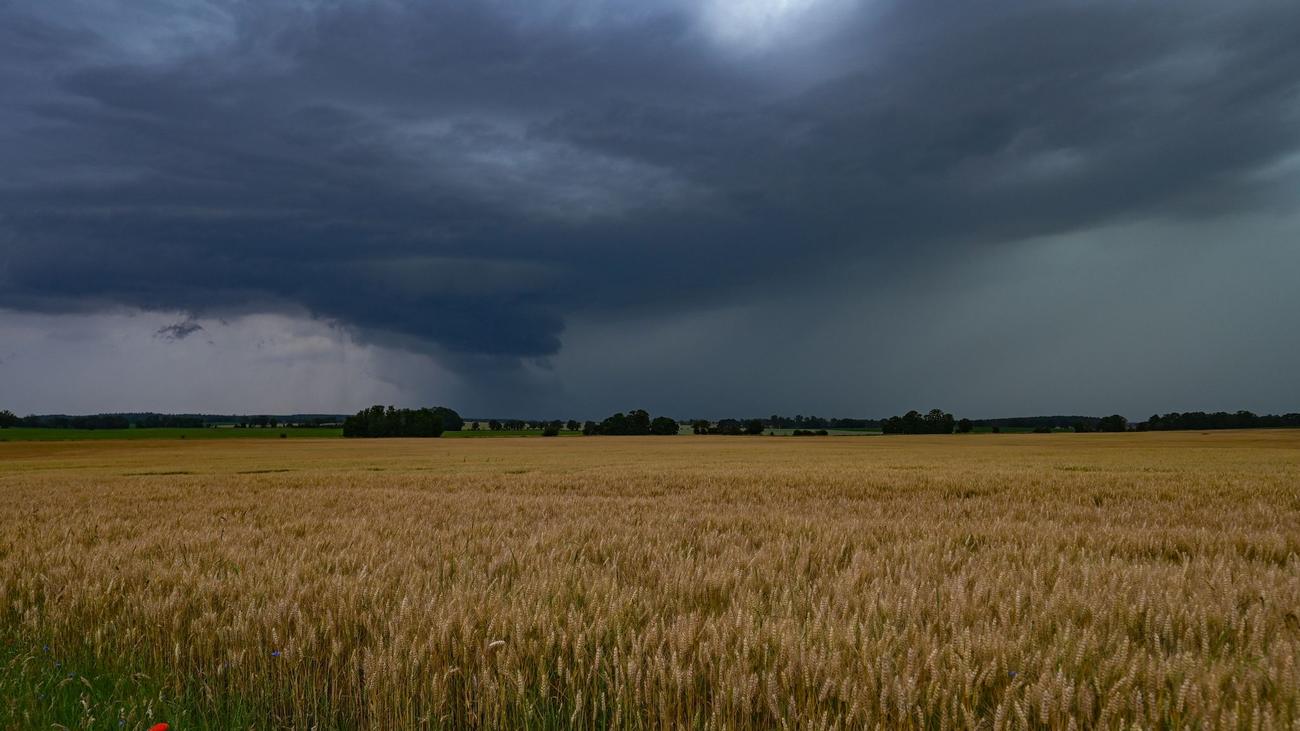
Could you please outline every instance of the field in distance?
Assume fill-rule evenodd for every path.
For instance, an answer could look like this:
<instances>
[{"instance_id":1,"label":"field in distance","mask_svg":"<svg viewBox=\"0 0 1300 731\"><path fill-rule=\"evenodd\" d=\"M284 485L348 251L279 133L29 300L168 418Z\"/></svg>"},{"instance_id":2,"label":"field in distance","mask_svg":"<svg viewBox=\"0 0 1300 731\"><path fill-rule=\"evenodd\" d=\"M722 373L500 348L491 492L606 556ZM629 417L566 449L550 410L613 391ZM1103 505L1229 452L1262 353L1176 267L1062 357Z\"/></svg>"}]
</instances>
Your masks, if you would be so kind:
<instances>
[{"instance_id":1,"label":"field in distance","mask_svg":"<svg viewBox=\"0 0 1300 731\"><path fill-rule=\"evenodd\" d=\"M220 426L207 428L72 429L15 427L0 430L0 441L152 440L183 439L262 439L285 438L337 438L343 435L340 427L292 427L238 428ZM506 430L493 431L485 428L474 430L468 429L444 432L442 438L472 438L535 437L542 436L542 429ZM876 436L882 433L877 429L828 429L828 436ZM764 435L791 436L796 429L767 428ZM1003 427L1003 433L1031 433L1033 429L1018 427ZM558 436L582 436L581 431L562 430ZM975 427L975 433L988 433L991 427ZM682 426L679 434L688 435L692 433L689 426Z\"/></svg>"},{"instance_id":2,"label":"field in distance","mask_svg":"<svg viewBox=\"0 0 1300 731\"><path fill-rule=\"evenodd\" d=\"M342 436L342 429L338 427L297 427L251 428L218 427L204 428L141 428L119 429L77 429L13 427L0 430L0 441L70 441L95 440L248 439L275 439L284 434L286 438L333 438Z\"/></svg>"},{"instance_id":3,"label":"field in distance","mask_svg":"<svg viewBox=\"0 0 1300 731\"><path fill-rule=\"evenodd\" d=\"M880 435L881 431L878 429L826 429L828 436L849 436ZM796 431L808 431L791 428L773 428L769 427L764 430L765 435L787 436L791 435Z\"/></svg>"},{"instance_id":4,"label":"field in distance","mask_svg":"<svg viewBox=\"0 0 1300 731\"><path fill-rule=\"evenodd\" d=\"M139 728L165 720L175 729L351 728L1296 728L1300 711L1300 431L1259 430L1238 432L892 437L862 439L672 438L10 442L0 444L0 728Z\"/></svg>"},{"instance_id":5,"label":"field in distance","mask_svg":"<svg viewBox=\"0 0 1300 731\"><path fill-rule=\"evenodd\" d=\"M237 428L223 426L207 428L141 428L119 429L72 429L15 427L0 430L0 441L156 440L187 439L205 440L214 439L252 439L301 438L342 438L342 429L338 427L293 427ZM443 438L464 438L542 436L542 429L505 431L469 430L444 432ZM580 436L581 432L561 431L560 436Z\"/></svg>"}]
</instances>

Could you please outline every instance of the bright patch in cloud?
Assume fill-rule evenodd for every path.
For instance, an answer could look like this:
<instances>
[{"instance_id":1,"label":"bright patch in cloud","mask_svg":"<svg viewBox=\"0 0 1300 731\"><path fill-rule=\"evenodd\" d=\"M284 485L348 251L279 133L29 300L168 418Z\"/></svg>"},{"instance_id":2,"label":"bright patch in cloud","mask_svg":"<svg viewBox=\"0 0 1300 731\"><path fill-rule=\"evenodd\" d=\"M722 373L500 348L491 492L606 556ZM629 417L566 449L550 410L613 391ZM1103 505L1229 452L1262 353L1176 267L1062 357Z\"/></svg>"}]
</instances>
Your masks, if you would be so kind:
<instances>
[{"instance_id":1,"label":"bright patch in cloud","mask_svg":"<svg viewBox=\"0 0 1300 731\"><path fill-rule=\"evenodd\" d=\"M849 0L713 0L705 5L704 18L710 33L719 41L739 49L761 50L781 41L807 35L819 35L828 23L855 4Z\"/></svg>"}]
</instances>

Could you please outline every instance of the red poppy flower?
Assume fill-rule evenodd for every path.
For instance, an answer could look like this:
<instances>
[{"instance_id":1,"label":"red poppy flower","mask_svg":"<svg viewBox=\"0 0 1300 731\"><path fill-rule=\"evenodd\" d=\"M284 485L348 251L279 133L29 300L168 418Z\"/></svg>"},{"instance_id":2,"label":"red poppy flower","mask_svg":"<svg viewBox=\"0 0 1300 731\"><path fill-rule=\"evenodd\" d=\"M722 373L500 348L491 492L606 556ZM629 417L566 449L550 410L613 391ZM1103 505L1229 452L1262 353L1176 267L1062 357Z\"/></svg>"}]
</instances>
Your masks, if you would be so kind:
<instances>
[{"instance_id":1,"label":"red poppy flower","mask_svg":"<svg viewBox=\"0 0 1300 731\"><path fill-rule=\"evenodd\" d=\"M166 723L158 723L150 727L149 731L170 731L170 726Z\"/></svg>"}]
</instances>

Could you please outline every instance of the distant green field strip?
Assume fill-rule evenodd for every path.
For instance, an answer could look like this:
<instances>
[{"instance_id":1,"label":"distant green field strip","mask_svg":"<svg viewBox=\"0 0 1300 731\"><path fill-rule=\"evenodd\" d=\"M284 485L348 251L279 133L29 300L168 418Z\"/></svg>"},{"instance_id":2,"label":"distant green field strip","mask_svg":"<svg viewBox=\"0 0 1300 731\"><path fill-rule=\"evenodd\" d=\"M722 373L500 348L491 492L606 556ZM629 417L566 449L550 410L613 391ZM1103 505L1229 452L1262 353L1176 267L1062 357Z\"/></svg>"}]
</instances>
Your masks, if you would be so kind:
<instances>
[{"instance_id":1,"label":"distant green field strip","mask_svg":"<svg viewBox=\"0 0 1300 731\"><path fill-rule=\"evenodd\" d=\"M102 429L96 430L80 429L33 428L0 428L0 441L69 441L73 440L224 439L276 439L282 434L287 438L337 438L342 436L342 428L289 427L281 428L232 428L226 427L204 428L162 428Z\"/></svg>"},{"instance_id":2,"label":"distant green field strip","mask_svg":"<svg viewBox=\"0 0 1300 731\"><path fill-rule=\"evenodd\" d=\"M234 428L229 427L189 428L72 429L14 427L0 430L0 441L150 440L193 439L275 439L284 434L286 438L342 438L342 429L334 427ZM541 429L521 430L469 430L444 432L443 438L483 438L542 437ZM880 435L880 430L860 429L828 429L829 436ZM1034 429L1026 427L1002 427L1002 433L1030 433ZM790 435L794 429L768 429L763 433L784 436ZM581 432L564 430L558 435L564 437L581 436ZM975 427L975 433L988 433L991 427ZM691 434L689 427L682 429L681 434Z\"/></svg>"},{"instance_id":3,"label":"distant green field strip","mask_svg":"<svg viewBox=\"0 0 1300 731\"><path fill-rule=\"evenodd\" d=\"M342 438L342 429L327 427L242 428L219 427L209 428L182 428L80 429L33 428L21 427L0 429L0 441L53 441L108 440L231 439L277 439L282 433L287 438ZM540 437L543 431L538 430L507 430L497 431L483 430L447 431L442 436L448 438ZM578 431L562 431L560 436L581 436Z\"/></svg>"},{"instance_id":4,"label":"distant green field strip","mask_svg":"<svg viewBox=\"0 0 1300 731\"><path fill-rule=\"evenodd\" d=\"M442 436L452 438L483 438L506 437L539 437L543 435L541 429L527 429L525 430L501 430L497 431L487 430L466 430L445 432ZM558 436L581 436L581 431L574 431L562 430Z\"/></svg>"},{"instance_id":5,"label":"distant green field strip","mask_svg":"<svg viewBox=\"0 0 1300 731\"><path fill-rule=\"evenodd\" d=\"M828 436L850 436L877 435L881 434L879 429L832 429L826 429ZM796 429L794 428L766 428L763 434L771 434L779 436L791 436ZM818 429L801 428L802 430L811 431L818 431Z\"/></svg>"}]
</instances>

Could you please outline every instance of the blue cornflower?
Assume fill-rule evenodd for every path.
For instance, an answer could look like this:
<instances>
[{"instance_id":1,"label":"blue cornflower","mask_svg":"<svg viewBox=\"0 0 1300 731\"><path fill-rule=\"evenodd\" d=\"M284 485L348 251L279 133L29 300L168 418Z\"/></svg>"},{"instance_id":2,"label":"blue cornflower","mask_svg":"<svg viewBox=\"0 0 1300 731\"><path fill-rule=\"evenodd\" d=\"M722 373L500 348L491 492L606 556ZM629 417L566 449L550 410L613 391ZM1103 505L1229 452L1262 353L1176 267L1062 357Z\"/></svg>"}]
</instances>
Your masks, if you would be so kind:
<instances>
[{"instance_id":1,"label":"blue cornflower","mask_svg":"<svg viewBox=\"0 0 1300 731\"><path fill-rule=\"evenodd\" d=\"M1013 671L1009 671L1009 676L1010 678L1014 678L1018 675L1017 671L1011 670Z\"/></svg>"},{"instance_id":2,"label":"blue cornflower","mask_svg":"<svg viewBox=\"0 0 1300 731\"><path fill-rule=\"evenodd\" d=\"M276 650L271 653L272 658L273 657L279 657L281 656L281 652L277 650Z\"/></svg>"}]
</instances>

